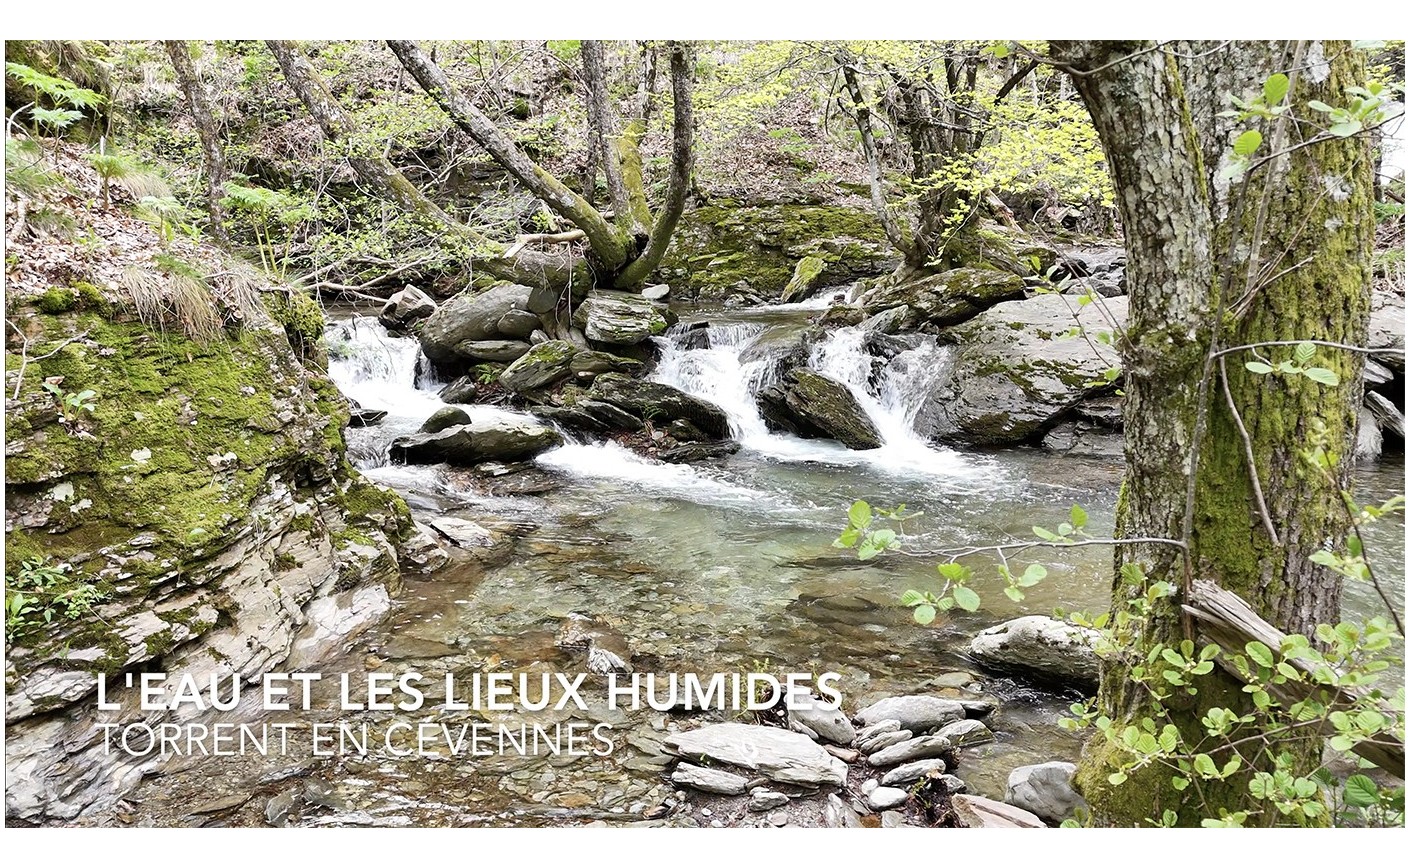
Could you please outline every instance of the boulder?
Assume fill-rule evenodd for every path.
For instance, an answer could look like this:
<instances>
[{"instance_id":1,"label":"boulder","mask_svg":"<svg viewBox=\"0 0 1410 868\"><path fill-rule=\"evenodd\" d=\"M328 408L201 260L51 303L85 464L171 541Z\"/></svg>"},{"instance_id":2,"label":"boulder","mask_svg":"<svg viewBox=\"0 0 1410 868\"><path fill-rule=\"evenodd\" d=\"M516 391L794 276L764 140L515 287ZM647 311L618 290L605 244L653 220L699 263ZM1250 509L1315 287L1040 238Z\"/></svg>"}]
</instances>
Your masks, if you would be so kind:
<instances>
[{"instance_id":1,"label":"boulder","mask_svg":"<svg viewBox=\"0 0 1410 868\"><path fill-rule=\"evenodd\" d=\"M1042 820L1032 813L1017 807L979 796L961 794L952 796L951 805L968 828L1047 828Z\"/></svg>"},{"instance_id":2,"label":"boulder","mask_svg":"<svg viewBox=\"0 0 1410 868\"><path fill-rule=\"evenodd\" d=\"M497 321L496 328L498 332L506 337L524 340L528 340L536 329L541 327L539 317L530 311L516 308L508 311Z\"/></svg>"},{"instance_id":3,"label":"boulder","mask_svg":"<svg viewBox=\"0 0 1410 868\"><path fill-rule=\"evenodd\" d=\"M669 385L634 379L618 374L605 374L597 377L589 392L589 399L615 406L641 419L647 419L663 425L673 420L682 419L690 421L705 435L714 439L723 439L729 436L729 424L727 414L717 405L689 395Z\"/></svg>"},{"instance_id":4,"label":"boulder","mask_svg":"<svg viewBox=\"0 0 1410 868\"><path fill-rule=\"evenodd\" d=\"M1025 298L1024 280L1013 273L982 268L958 268L898 284L877 286L857 301L869 316L900 306L908 306L918 320L940 326L947 326L964 322L998 303Z\"/></svg>"},{"instance_id":5,"label":"boulder","mask_svg":"<svg viewBox=\"0 0 1410 868\"><path fill-rule=\"evenodd\" d=\"M926 695L905 695L883 699L859 711L856 716L857 723L867 726L890 720L898 721L898 728L918 733L933 732L948 723L967 717L965 708L959 701Z\"/></svg>"},{"instance_id":6,"label":"boulder","mask_svg":"<svg viewBox=\"0 0 1410 868\"><path fill-rule=\"evenodd\" d=\"M641 290L641 296L651 301L663 301L669 297L671 293L671 287L667 284L658 284L646 287Z\"/></svg>"},{"instance_id":7,"label":"boulder","mask_svg":"<svg viewBox=\"0 0 1410 868\"><path fill-rule=\"evenodd\" d=\"M1013 445L1035 440L1084 399L1111 389L1104 376L1105 371L1119 364L1116 351L1096 340L1095 334L1112 329L1102 315L1107 310L1119 325L1125 321L1127 298L1110 299L1101 304L1082 306L1057 293L996 305L962 325L947 329L941 338L957 345L951 376L935 395L937 433L944 439L977 446ZM1088 334L1071 333L1079 320Z\"/></svg>"},{"instance_id":8,"label":"boulder","mask_svg":"<svg viewBox=\"0 0 1410 868\"><path fill-rule=\"evenodd\" d=\"M592 373L590 374L618 373L634 375L640 375L645 367L644 362L604 352L592 350L579 351L572 359L569 368L573 374Z\"/></svg>"},{"instance_id":9,"label":"boulder","mask_svg":"<svg viewBox=\"0 0 1410 868\"><path fill-rule=\"evenodd\" d=\"M366 427L377 424L387 416L387 411L381 410L375 410L358 407L350 410L349 427Z\"/></svg>"},{"instance_id":10,"label":"boulder","mask_svg":"<svg viewBox=\"0 0 1410 868\"><path fill-rule=\"evenodd\" d=\"M1086 802L1073 786L1072 782L1076 767L1073 763L1055 761L1040 764L1018 767L1011 772L1008 778L1004 801L1009 804L1032 813L1049 822L1059 823L1070 817L1080 808L1086 808Z\"/></svg>"},{"instance_id":11,"label":"boulder","mask_svg":"<svg viewBox=\"0 0 1410 868\"><path fill-rule=\"evenodd\" d=\"M467 374L456 379L439 391L438 396L440 400L448 404L472 404L477 402L480 385L475 375Z\"/></svg>"},{"instance_id":12,"label":"boulder","mask_svg":"<svg viewBox=\"0 0 1410 868\"><path fill-rule=\"evenodd\" d=\"M774 781L812 787L828 784L842 786L846 779L846 764L832 756L805 735L774 727L737 723L719 723L688 731L670 734L663 741L664 750L677 756L693 758L706 758L712 761L753 770Z\"/></svg>"},{"instance_id":13,"label":"boulder","mask_svg":"<svg viewBox=\"0 0 1410 868\"><path fill-rule=\"evenodd\" d=\"M423 352L433 362L440 364L453 362L460 358L456 348L461 342L489 340L499 338L498 323L510 310L526 308L531 290L527 287L503 282L480 292L466 290L447 301L426 319L418 336Z\"/></svg>"},{"instance_id":14,"label":"boulder","mask_svg":"<svg viewBox=\"0 0 1410 868\"><path fill-rule=\"evenodd\" d=\"M478 341L463 341L455 346L455 352L460 356L475 362L513 362L529 351L531 346L528 342L516 340L480 340Z\"/></svg>"},{"instance_id":15,"label":"boulder","mask_svg":"<svg viewBox=\"0 0 1410 868\"><path fill-rule=\"evenodd\" d=\"M1014 619L982 631L970 642L969 654L983 665L999 670L1024 673L1046 680L1090 689L1096 686L1099 674L1098 659L1094 647L1098 632L1046 616L1032 615Z\"/></svg>"},{"instance_id":16,"label":"boulder","mask_svg":"<svg viewBox=\"0 0 1410 868\"><path fill-rule=\"evenodd\" d=\"M805 256L796 263L792 276L782 290L780 301L785 304L800 302L811 296L820 283L820 279L827 265L826 261L819 256Z\"/></svg>"},{"instance_id":17,"label":"boulder","mask_svg":"<svg viewBox=\"0 0 1410 868\"><path fill-rule=\"evenodd\" d=\"M570 376L570 362L578 350L569 342L552 340L535 345L506 368L499 376L499 383L506 389L512 392L523 394L541 391Z\"/></svg>"},{"instance_id":18,"label":"boulder","mask_svg":"<svg viewBox=\"0 0 1410 868\"><path fill-rule=\"evenodd\" d=\"M393 461L410 464L446 463L461 466L469 466L488 461L514 461L525 460L563 444L563 437L552 429L530 424L496 421L456 425L435 433L409 435L392 441L390 452Z\"/></svg>"},{"instance_id":19,"label":"boulder","mask_svg":"<svg viewBox=\"0 0 1410 868\"><path fill-rule=\"evenodd\" d=\"M581 327L588 340L600 343L619 345L633 345L665 332L669 324L664 307L641 296L615 292L596 291L587 298L574 316L574 322Z\"/></svg>"},{"instance_id":20,"label":"boulder","mask_svg":"<svg viewBox=\"0 0 1410 868\"><path fill-rule=\"evenodd\" d=\"M388 330L403 330L413 322L430 316L436 312L437 304L430 296L413 286L408 286L390 296L379 313L378 320Z\"/></svg>"},{"instance_id":21,"label":"boulder","mask_svg":"<svg viewBox=\"0 0 1410 868\"><path fill-rule=\"evenodd\" d=\"M910 798L910 794L907 790L891 787L879 786L866 795L867 806L874 811L881 811L898 807L906 802Z\"/></svg>"},{"instance_id":22,"label":"boulder","mask_svg":"<svg viewBox=\"0 0 1410 868\"><path fill-rule=\"evenodd\" d=\"M1385 292L1373 292L1367 342L1366 346L1383 352L1371 352L1371 357L1397 372L1403 373L1405 369L1405 358L1404 353L1406 329L1406 315L1404 299L1402 295ZM1397 350L1400 352L1384 352L1387 350Z\"/></svg>"},{"instance_id":23,"label":"boulder","mask_svg":"<svg viewBox=\"0 0 1410 868\"><path fill-rule=\"evenodd\" d=\"M882 446L879 432L846 386L838 381L807 368L796 368L786 372L782 383L761 390L756 397L761 414L770 428L785 430L803 436L835 439L852 449L872 449Z\"/></svg>"},{"instance_id":24,"label":"boulder","mask_svg":"<svg viewBox=\"0 0 1410 868\"><path fill-rule=\"evenodd\" d=\"M731 440L685 443L681 445L660 451L657 456L661 460L669 463L694 464L710 461L718 461L738 452L741 447L737 441Z\"/></svg>"},{"instance_id":25,"label":"boulder","mask_svg":"<svg viewBox=\"0 0 1410 868\"><path fill-rule=\"evenodd\" d=\"M437 433L453 426L471 424L472 420L469 414L459 407L449 406L439 409L426 419L416 433L425 434Z\"/></svg>"}]
</instances>

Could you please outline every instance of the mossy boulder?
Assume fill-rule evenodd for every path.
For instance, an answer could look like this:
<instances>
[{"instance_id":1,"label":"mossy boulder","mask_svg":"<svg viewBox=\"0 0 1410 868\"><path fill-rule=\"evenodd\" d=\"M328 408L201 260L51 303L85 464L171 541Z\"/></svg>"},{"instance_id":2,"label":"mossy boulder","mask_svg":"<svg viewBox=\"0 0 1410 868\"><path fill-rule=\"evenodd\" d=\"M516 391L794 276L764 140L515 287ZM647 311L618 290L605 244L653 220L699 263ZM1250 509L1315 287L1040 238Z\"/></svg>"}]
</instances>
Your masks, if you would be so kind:
<instances>
[{"instance_id":1,"label":"mossy boulder","mask_svg":"<svg viewBox=\"0 0 1410 868\"><path fill-rule=\"evenodd\" d=\"M558 340L551 340L533 346L505 369L499 376L498 381L508 391L523 394L530 394L547 389L569 376L571 372L570 363L579 350L569 342Z\"/></svg>"},{"instance_id":2,"label":"mossy boulder","mask_svg":"<svg viewBox=\"0 0 1410 868\"><path fill-rule=\"evenodd\" d=\"M890 271L901 262L872 213L867 208L842 205L745 204L722 200L690 211L683 216L658 276L691 296L722 297L742 282L764 297L777 298L793 276L799 260L817 256L825 265L815 277L815 286L837 285Z\"/></svg>"},{"instance_id":3,"label":"mossy boulder","mask_svg":"<svg viewBox=\"0 0 1410 868\"><path fill-rule=\"evenodd\" d=\"M878 448L883 444L875 425L844 384L803 366L788 371L779 384L761 390L758 396L761 414L771 429L788 431L804 437L834 439L853 449L863 450Z\"/></svg>"},{"instance_id":4,"label":"mossy boulder","mask_svg":"<svg viewBox=\"0 0 1410 868\"><path fill-rule=\"evenodd\" d=\"M1112 330L1125 324L1126 298L1106 299L1103 303L1080 306L1070 297L1051 294L997 304L966 322L941 332L941 339L957 345L951 375L930 402L936 413L934 434L946 440L974 446L996 446L1035 442L1057 423L1076 413L1086 398L1111 392L1116 386L1106 375L1120 364L1117 351L1107 343Z\"/></svg>"},{"instance_id":5,"label":"mossy boulder","mask_svg":"<svg viewBox=\"0 0 1410 868\"><path fill-rule=\"evenodd\" d=\"M664 426L675 420L688 420L705 436L714 439L723 439L729 436L728 415L715 404L690 395L669 385L634 379L618 374L604 374L596 378L587 396L589 400L614 406L636 418Z\"/></svg>"},{"instance_id":6,"label":"mossy boulder","mask_svg":"<svg viewBox=\"0 0 1410 868\"><path fill-rule=\"evenodd\" d=\"M575 314L574 321L583 331L587 338L595 343L623 346L632 346L665 332L668 326L669 307L634 294L598 290L592 293L583 303Z\"/></svg>"},{"instance_id":7,"label":"mossy boulder","mask_svg":"<svg viewBox=\"0 0 1410 868\"><path fill-rule=\"evenodd\" d=\"M809 255L799 260L792 276L782 291L780 301L785 304L801 302L810 296L820 286L820 279L827 267L827 263L821 256Z\"/></svg>"},{"instance_id":8,"label":"mossy boulder","mask_svg":"<svg viewBox=\"0 0 1410 868\"><path fill-rule=\"evenodd\" d=\"M528 287L507 283L501 283L481 291L468 289L446 301L422 323L418 336L423 352L434 364L448 365L465 360L457 349L462 343L493 340L505 337L499 330L499 322L512 310L527 311L531 291Z\"/></svg>"}]
</instances>

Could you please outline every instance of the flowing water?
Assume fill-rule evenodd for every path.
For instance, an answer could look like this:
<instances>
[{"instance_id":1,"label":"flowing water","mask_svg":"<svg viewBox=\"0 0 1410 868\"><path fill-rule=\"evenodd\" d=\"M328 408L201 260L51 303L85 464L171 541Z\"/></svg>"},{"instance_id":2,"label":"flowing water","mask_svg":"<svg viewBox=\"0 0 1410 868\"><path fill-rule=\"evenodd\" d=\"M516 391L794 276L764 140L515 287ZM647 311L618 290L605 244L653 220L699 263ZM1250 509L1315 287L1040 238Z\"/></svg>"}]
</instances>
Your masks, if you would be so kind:
<instances>
[{"instance_id":1,"label":"flowing water","mask_svg":"<svg viewBox=\"0 0 1410 868\"><path fill-rule=\"evenodd\" d=\"M687 322L664 337L654 378L722 406L742 449L717 465L658 464L613 444L569 443L536 459L563 484L546 495L491 497L462 482L460 474L387 464L386 445L441 407L436 383L419 374L414 340L389 337L371 317L351 317L331 329L332 376L347 396L388 415L378 426L348 430L349 447L363 473L404 493L417 512L462 516L520 537L508 561L491 566L463 562L430 577L411 579L390 619L341 658L348 672L374 666L430 672L496 669L582 671L582 662L553 645L559 623L571 612L595 618L625 638L640 670L660 672L838 672L849 710L886 695L974 686L1004 701L993 721L998 743L964 750L959 774L979 793L1001 798L1008 770L1023 763L1076 758L1081 743L1055 725L1072 698L980 672L962 653L969 636L987 626L1023 614L1102 609L1107 603L1111 553L1093 546L1044 558L1049 574L1020 604L1007 600L986 556L969 558L985 607L918 628L897 601L905 589L942 590L933 556L894 555L863 563L831 546L854 498L924 513L904 527L910 552L1031 538L1033 525L1055 526L1076 502L1087 509L1093 534L1109 535L1121 467L1113 461L1062 457L1027 448L974 455L930 445L912 426L926 396L946 373L949 349L925 342L882 362L867 353L864 333L852 327L835 330L810 352L809 365L847 385L875 423L885 444L867 452L767 431L753 395L779 374L777 363L817 308L809 303L741 311L687 313L686 319L708 319L709 348L686 349ZM611 722L628 738L610 760L494 758L467 764L364 758L322 771L337 781L346 803L384 823L531 823L637 814L670 793L653 747L670 716L595 709L590 719ZM1403 524L1394 520L1374 529L1370 543L1395 599L1404 599ZM1403 464L1386 461L1358 474L1364 500L1404 492ZM1347 592L1348 615L1376 612L1373 591L1359 586ZM479 405L464 407L476 420L525 414Z\"/></svg>"}]
</instances>

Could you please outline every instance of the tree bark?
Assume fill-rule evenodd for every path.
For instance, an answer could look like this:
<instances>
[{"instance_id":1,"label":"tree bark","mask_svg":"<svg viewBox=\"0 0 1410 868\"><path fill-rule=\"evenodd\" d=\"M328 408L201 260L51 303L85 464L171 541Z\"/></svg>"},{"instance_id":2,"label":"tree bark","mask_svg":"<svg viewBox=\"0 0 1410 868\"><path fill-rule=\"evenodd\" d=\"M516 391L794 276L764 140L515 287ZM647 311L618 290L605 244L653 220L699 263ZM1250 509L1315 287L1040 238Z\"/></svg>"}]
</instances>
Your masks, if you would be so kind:
<instances>
[{"instance_id":1,"label":"tree bark","mask_svg":"<svg viewBox=\"0 0 1410 868\"><path fill-rule=\"evenodd\" d=\"M660 263L667 249L681 215L690 189L693 160L693 127L694 123L691 58L688 44L674 40L668 46L673 104L673 135L671 164L666 197L651 229L648 244L639 257L624 270L620 281L623 286L631 287L643 283Z\"/></svg>"},{"instance_id":2,"label":"tree bark","mask_svg":"<svg viewBox=\"0 0 1410 868\"><path fill-rule=\"evenodd\" d=\"M1119 579L1121 566L1138 564L1148 579L1184 589L1143 624L1126 653L1105 660L1098 706L1121 727L1159 712L1149 692L1129 676L1153 645L1178 643L1190 630L1178 606L1195 581L1211 581L1247 600L1257 614L1284 631L1309 633L1317 623L1339 621L1340 577L1308 559L1329 542L1341 543L1350 526L1340 499L1351 467L1363 359L1357 353L1321 348L1315 363L1338 373L1339 385L1329 387L1300 376L1256 375L1245 370L1246 354L1227 357L1227 401L1213 354L1221 348L1273 340L1315 339L1357 345L1365 342L1369 304L1371 158L1363 138L1337 139L1301 148L1263 165L1239 188L1218 176L1230 148L1231 120L1219 118L1223 93L1254 94L1270 74L1283 70L1293 78L1292 111L1304 111L1309 99L1339 104L1347 86L1360 82L1359 62L1346 44L1308 44L1325 65L1293 64L1302 49L1283 43L1176 44L1156 51L1148 42L1051 42L1090 111L1110 165L1126 240L1131 306L1123 340L1127 472L1118 508L1118 536L1180 539L1188 546L1119 546L1114 606L1143 591ZM1183 824L1251 806L1245 773L1224 782L1204 781L1200 798L1173 790L1169 768L1148 766L1115 787L1106 778L1124 755L1099 735L1089 745L1077 778L1099 821L1132 826L1172 809ZM1248 706L1236 680L1217 672L1200 680L1199 696L1167 699L1168 714L1192 743L1200 740L1203 708ZM1308 470L1301 453L1316 442L1324 446L1335 465L1331 479ZM1278 746L1313 767L1322 743L1315 737ZM1301 145L1302 126L1264 127L1264 141ZM1263 353L1281 361L1291 353L1271 348ZM1247 444L1230 404L1236 407L1248 432Z\"/></svg>"},{"instance_id":3,"label":"tree bark","mask_svg":"<svg viewBox=\"0 0 1410 868\"><path fill-rule=\"evenodd\" d=\"M881 167L872 126L870 109L860 84L855 64L849 56L842 52L837 58L842 71L844 83L852 102L852 114L858 130L864 155L867 162L870 193L873 208L889 241L904 256L908 263L914 267L915 249L911 235L896 221L886 200Z\"/></svg>"},{"instance_id":4,"label":"tree bark","mask_svg":"<svg viewBox=\"0 0 1410 868\"><path fill-rule=\"evenodd\" d=\"M647 228L639 219L623 176L623 157L615 128L617 120L607 94L605 59L602 43L595 40L582 40L581 52L587 97L585 101L592 149L600 159L611 204L618 226L633 237L646 234ZM641 179L638 166L638 186Z\"/></svg>"},{"instance_id":5,"label":"tree bark","mask_svg":"<svg viewBox=\"0 0 1410 868\"><path fill-rule=\"evenodd\" d=\"M207 190L207 206L212 236L221 241L228 239L224 224L224 209L221 202L225 194L223 185L227 178L223 147L216 118L206 91L197 74L188 44L184 41L171 40L163 43L172 63L178 83L185 98L201 142Z\"/></svg>"}]
</instances>

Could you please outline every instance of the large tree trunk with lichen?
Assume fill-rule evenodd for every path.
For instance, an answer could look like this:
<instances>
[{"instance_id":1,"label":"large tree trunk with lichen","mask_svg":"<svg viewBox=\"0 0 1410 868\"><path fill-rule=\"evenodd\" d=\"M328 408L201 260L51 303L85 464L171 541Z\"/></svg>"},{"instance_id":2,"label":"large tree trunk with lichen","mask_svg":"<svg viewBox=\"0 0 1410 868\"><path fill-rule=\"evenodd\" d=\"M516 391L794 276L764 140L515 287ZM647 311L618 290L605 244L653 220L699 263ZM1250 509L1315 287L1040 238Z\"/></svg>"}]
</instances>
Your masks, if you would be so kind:
<instances>
[{"instance_id":1,"label":"large tree trunk with lichen","mask_svg":"<svg viewBox=\"0 0 1410 868\"><path fill-rule=\"evenodd\" d=\"M1352 458L1363 367L1359 353L1320 348L1316 364L1335 371L1340 381L1332 387L1301 376L1257 375L1246 370L1247 350L1218 356L1219 350L1264 341L1315 339L1361 346L1365 339L1369 304L1371 156L1363 138L1333 139L1303 147L1316 130L1287 120L1261 123L1265 155L1288 150L1232 184L1220 177L1238 122L1219 117L1224 93L1253 95L1275 71L1292 77L1290 104L1304 113L1309 99L1340 104L1347 86L1359 83L1359 62L1345 44L1254 42L1153 46L1130 42L1053 42L1053 56L1068 69L1093 118L1111 168L1129 256L1130 313L1123 343L1127 475L1118 509L1118 536L1180 539L1188 545L1119 546L1116 567L1139 564L1147 578L1187 590L1194 579L1209 579L1247 600L1261 616L1285 631L1307 633L1318 623L1339 620L1340 578L1309 559L1329 542L1343 540L1350 524L1341 501ZM1107 776L1128 757L1099 734L1089 745L1077 778L1099 822L1135 825L1173 809L1183 825L1251 806L1246 773L1176 792L1170 769L1155 763L1113 786ZM1105 661L1098 706L1121 727L1157 715L1158 703L1132 673L1152 648L1188 637L1177 594L1136 627L1128 648ZM1198 697L1177 694L1163 706L1191 743L1201 740L1203 708L1246 707L1241 685L1218 671L1200 680ZM1320 738L1278 744L1307 768L1320 753ZM1304 465L1303 451L1320 443L1332 459L1333 472L1325 476ZM1143 589L1116 579L1114 606ZM1259 350L1276 361L1291 357L1290 347Z\"/></svg>"},{"instance_id":2,"label":"large tree trunk with lichen","mask_svg":"<svg viewBox=\"0 0 1410 868\"><path fill-rule=\"evenodd\" d=\"M215 115L205 89L196 72L189 47L185 41L174 40L163 42L175 71L178 84L184 95L201 142L203 162L206 179L210 231L212 236L222 241L226 239L222 201L224 194L224 183L227 179L223 148Z\"/></svg>"}]
</instances>

